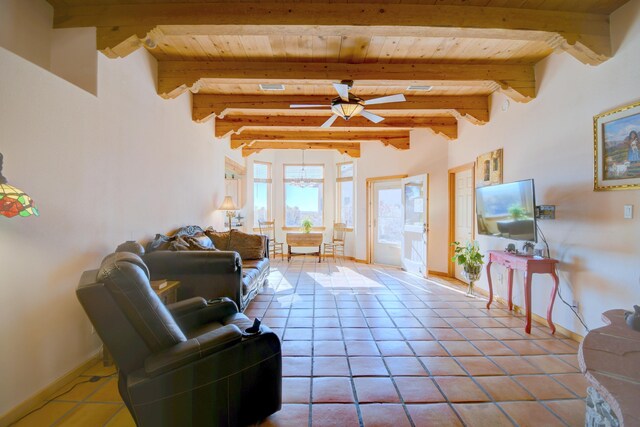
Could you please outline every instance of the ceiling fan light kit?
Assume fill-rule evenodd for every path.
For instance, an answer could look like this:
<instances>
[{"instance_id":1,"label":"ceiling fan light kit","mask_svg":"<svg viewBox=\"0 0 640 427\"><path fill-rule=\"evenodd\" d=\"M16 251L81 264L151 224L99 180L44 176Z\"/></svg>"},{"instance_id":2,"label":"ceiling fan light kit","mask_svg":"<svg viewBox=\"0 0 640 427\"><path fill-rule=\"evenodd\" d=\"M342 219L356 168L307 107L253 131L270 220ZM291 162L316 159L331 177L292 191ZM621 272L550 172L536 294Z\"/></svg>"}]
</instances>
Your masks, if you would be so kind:
<instances>
[{"instance_id":1,"label":"ceiling fan light kit","mask_svg":"<svg viewBox=\"0 0 640 427\"><path fill-rule=\"evenodd\" d=\"M403 102L406 100L403 94L398 94L386 96L365 100L356 96L349 92L353 85L353 81L348 80L344 80L340 83L334 83L333 85L339 96L333 99L330 105L304 104L292 104L289 108L307 108L330 107L333 113L333 115L319 127L323 128L327 128L331 126L338 117L348 120L354 116L361 115L374 123L380 123L384 118L365 110L367 105L371 105L388 103Z\"/></svg>"}]
</instances>

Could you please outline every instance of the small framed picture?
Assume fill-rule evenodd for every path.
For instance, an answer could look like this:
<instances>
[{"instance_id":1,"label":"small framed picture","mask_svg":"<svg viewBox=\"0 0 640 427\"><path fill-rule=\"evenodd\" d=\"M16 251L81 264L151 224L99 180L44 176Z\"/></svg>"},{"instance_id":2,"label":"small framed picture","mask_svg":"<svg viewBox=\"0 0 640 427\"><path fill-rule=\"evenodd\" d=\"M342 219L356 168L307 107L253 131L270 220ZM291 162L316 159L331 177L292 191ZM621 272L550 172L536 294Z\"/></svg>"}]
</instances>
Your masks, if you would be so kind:
<instances>
[{"instance_id":1,"label":"small framed picture","mask_svg":"<svg viewBox=\"0 0 640 427\"><path fill-rule=\"evenodd\" d=\"M594 116L594 191L640 189L640 102Z\"/></svg>"},{"instance_id":2,"label":"small framed picture","mask_svg":"<svg viewBox=\"0 0 640 427\"><path fill-rule=\"evenodd\" d=\"M482 187L491 185L500 184L503 182L503 149L498 149L484 154L477 157L475 167L476 175L475 182L477 187Z\"/></svg>"}]
</instances>

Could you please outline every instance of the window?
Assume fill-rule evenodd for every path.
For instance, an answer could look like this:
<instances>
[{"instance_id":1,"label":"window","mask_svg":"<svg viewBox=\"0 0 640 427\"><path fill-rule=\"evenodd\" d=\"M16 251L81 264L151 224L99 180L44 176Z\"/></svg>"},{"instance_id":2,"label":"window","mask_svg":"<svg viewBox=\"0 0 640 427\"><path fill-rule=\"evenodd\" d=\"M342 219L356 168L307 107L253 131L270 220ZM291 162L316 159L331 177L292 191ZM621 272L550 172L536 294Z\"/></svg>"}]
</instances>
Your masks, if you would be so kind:
<instances>
[{"instance_id":1,"label":"window","mask_svg":"<svg viewBox=\"0 0 640 427\"><path fill-rule=\"evenodd\" d=\"M309 218L315 228L323 226L323 203L324 167L321 165L288 165L284 164L284 175L285 227L300 227L303 220Z\"/></svg>"},{"instance_id":2,"label":"window","mask_svg":"<svg viewBox=\"0 0 640 427\"><path fill-rule=\"evenodd\" d=\"M254 202L254 227L258 227L260 221L272 221L272 215L271 205L272 195L272 186L271 163L259 162L255 161L253 168L253 172L254 190L253 194Z\"/></svg>"},{"instance_id":3,"label":"window","mask_svg":"<svg viewBox=\"0 0 640 427\"><path fill-rule=\"evenodd\" d=\"M347 228L353 228L354 224L354 184L353 180L354 174L354 165L351 161L347 163L341 163L337 164L337 177L336 181L337 187L336 195L337 199L336 208L336 217L340 222L345 223Z\"/></svg>"}]
</instances>

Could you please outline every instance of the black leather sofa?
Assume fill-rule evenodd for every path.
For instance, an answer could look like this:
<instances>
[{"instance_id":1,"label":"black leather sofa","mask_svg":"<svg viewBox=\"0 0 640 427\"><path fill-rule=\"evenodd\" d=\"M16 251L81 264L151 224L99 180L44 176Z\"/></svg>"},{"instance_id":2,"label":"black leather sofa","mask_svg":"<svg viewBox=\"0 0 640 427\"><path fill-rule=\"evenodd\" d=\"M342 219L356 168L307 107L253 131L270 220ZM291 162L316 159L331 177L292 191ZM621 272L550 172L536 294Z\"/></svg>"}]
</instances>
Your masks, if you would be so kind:
<instances>
[{"instance_id":1,"label":"black leather sofa","mask_svg":"<svg viewBox=\"0 0 640 427\"><path fill-rule=\"evenodd\" d=\"M231 298L242 312L255 296L266 284L270 269L270 263L268 250L269 244L267 236L246 234L236 231L217 233L210 229L204 230L198 226L187 226L179 229L170 236L158 234L154 240L146 245L146 249L136 242L127 242L119 246L115 251L129 251L140 255L149 268L152 280L168 279L180 281L181 285L178 289L177 299L181 300L198 296L209 299L225 296ZM243 247L247 240L255 241L256 237L262 244L260 249ZM182 241L183 245L176 245L178 240Z\"/></svg>"},{"instance_id":2,"label":"black leather sofa","mask_svg":"<svg viewBox=\"0 0 640 427\"><path fill-rule=\"evenodd\" d=\"M150 286L148 269L140 257L129 252L117 252L106 257L99 270L86 271L82 276L76 295L119 369L119 392L138 426L240 426L254 423L279 410L281 406L282 370L280 339L266 326L262 326L259 334L249 335L242 333L253 324L245 315L239 313L235 303L226 297L210 301L197 297L164 306Z\"/></svg>"}]
</instances>

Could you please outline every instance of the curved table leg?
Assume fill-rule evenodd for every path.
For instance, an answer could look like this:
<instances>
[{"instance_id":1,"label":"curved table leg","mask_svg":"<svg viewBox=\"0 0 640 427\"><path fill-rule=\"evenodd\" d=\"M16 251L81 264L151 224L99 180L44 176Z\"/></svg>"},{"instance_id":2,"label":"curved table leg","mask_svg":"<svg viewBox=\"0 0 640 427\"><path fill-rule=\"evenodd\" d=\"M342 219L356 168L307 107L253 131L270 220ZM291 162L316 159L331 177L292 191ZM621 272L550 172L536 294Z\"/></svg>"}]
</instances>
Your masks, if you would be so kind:
<instances>
[{"instance_id":1,"label":"curved table leg","mask_svg":"<svg viewBox=\"0 0 640 427\"><path fill-rule=\"evenodd\" d=\"M493 291L492 286L491 271L491 267L492 263L493 262L489 261L486 268L487 272L487 276L489 289L489 299L486 306L488 310L489 308L490 310L490 306L493 300Z\"/></svg>"},{"instance_id":2,"label":"curved table leg","mask_svg":"<svg viewBox=\"0 0 640 427\"><path fill-rule=\"evenodd\" d=\"M526 321L525 332L529 334L531 333L531 291L532 273L527 271L525 274L525 295L526 317Z\"/></svg>"},{"instance_id":3,"label":"curved table leg","mask_svg":"<svg viewBox=\"0 0 640 427\"><path fill-rule=\"evenodd\" d=\"M550 301L547 312L547 320L550 328L553 335L556 330L555 326L552 321L552 313L553 307L559 284L559 279L556 273L555 269L551 270L551 274L554 280L554 285L550 297Z\"/></svg>"},{"instance_id":4,"label":"curved table leg","mask_svg":"<svg viewBox=\"0 0 640 427\"><path fill-rule=\"evenodd\" d=\"M512 268L508 268L508 306L509 312L513 310L512 294L513 286L513 275L514 271Z\"/></svg>"}]
</instances>

